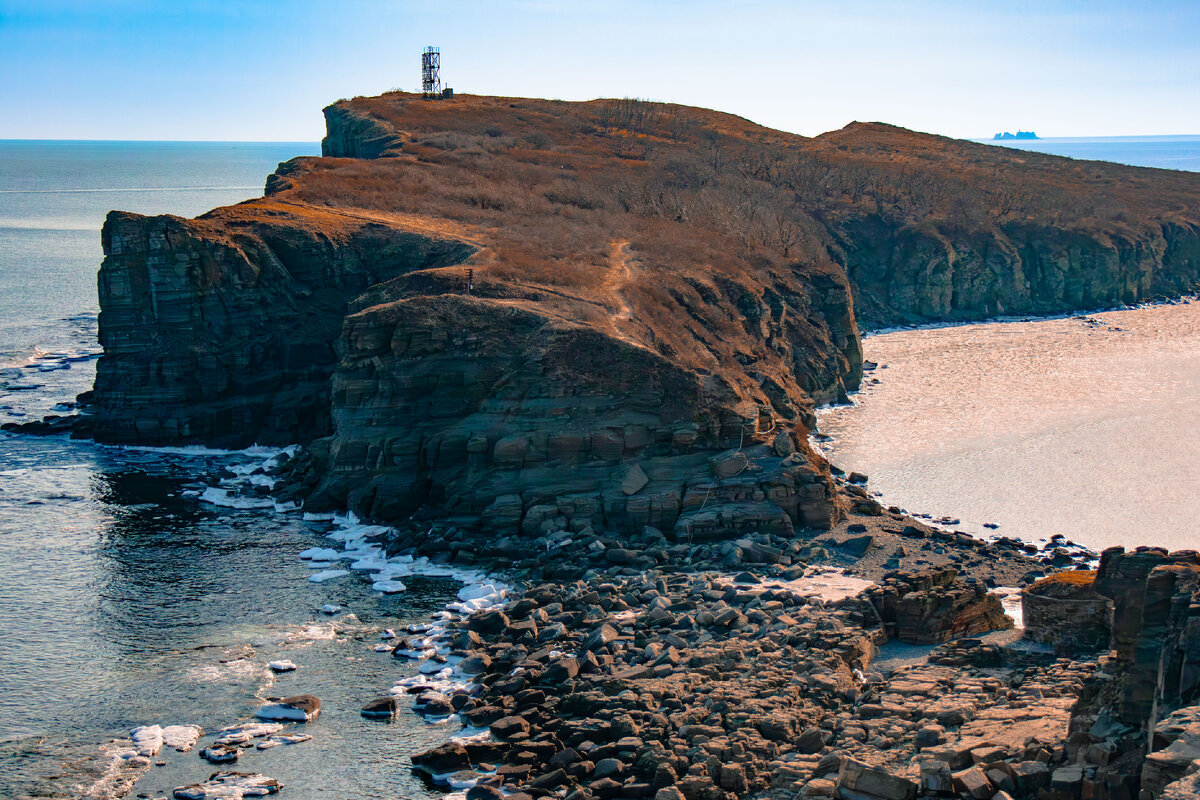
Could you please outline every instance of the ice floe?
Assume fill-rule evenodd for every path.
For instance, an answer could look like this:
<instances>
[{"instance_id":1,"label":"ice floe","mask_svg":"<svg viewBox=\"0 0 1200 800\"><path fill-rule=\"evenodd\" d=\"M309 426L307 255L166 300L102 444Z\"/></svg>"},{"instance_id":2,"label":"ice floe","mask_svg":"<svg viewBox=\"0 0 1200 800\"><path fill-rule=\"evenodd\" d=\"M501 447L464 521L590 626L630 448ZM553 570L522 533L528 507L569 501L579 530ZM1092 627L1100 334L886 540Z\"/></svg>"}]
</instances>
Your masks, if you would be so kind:
<instances>
[{"instance_id":1,"label":"ice floe","mask_svg":"<svg viewBox=\"0 0 1200 800\"><path fill-rule=\"evenodd\" d=\"M130 733L135 749L139 755L146 757L154 756L160 751L164 743L162 726L157 725L151 725L133 728Z\"/></svg>"},{"instance_id":2,"label":"ice floe","mask_svg":"<svg viewBox=\"0 0 1200 800\"><path fill-rule=\"evenodd\" d=\"M342 577L350 574L350 571L343 569L331 569L315 573L309 577L309 582L319 583L336 578Z\"/></svg>"},{"instance_id":3,"label":"ice floe","mask_svg":"<svg viewBox=\"0 0 1200 800\"><path fill-rule=\"evenodd\" d=\"M252 723L241 723L224 728L219 731L220 735L212 744L227 746L238 746L248 743L253 739L274 735L283 729L283 725L279 723L273 723L251 722Z\"/></svg>"},{"instance_id":4,"label":"ice floe","mask_svg":"<svg viewBox=\"0 0 1200 800\"><path fill-rule=\"evenodd\" d=\"M297 665L293 662L289 660L277 660L268 662L268 667L273 671L279 673L293 671L298 669Z\"/></svg>"},{"instance_id":5,"label":"ice floe","mask_svg":"<svg viewBox=\"0 0 1200 800\"><path fill-rule=\"evenodd\" d=\"M305 734L278 734L270 737L256 744L256 749L263 750L282 745L288 745L302 743L311 740L312 736Z\"/></svg>"},{"instance_id":6,"label":"ice floe","mask_svg":"<svg viewBox=\"0 0 1200 800\"><path fill-rule=\"evenodd\" d=\"M210 486L199 495L199 500L216 506L239 509L273 508L275 504L274 499L267 497L256 497L237 494L231 490Z\"/></svg>"},{"instance_id":7,"label":"ice floe","mask_svg":"<svg viewBox=\"0 0 1200 800\"><path fill-rule=\"evenodd\" d=\"M193 725L170 725L162 728L163 743L179 752L188 752L195 744L203 732L201 727Z\"/></svg>"},{"instance_id":8,"label":"ice floe","mask_svg":"<svg viewBox=\"0 0 1200 800\"><path fill-rule=\"evenodd\" d=\"M300 558L308 560L319 561L338 561L342 553L332 548L323 548L313 547L302 551L298 554Z\"/></svg>"},{"instance_id":9,"label":"ice floe","mask_svg":"<svg viewBox=\"0 0 1200 800\"><path fill-rule=\"evenodd\" d=\"M281 782L260 774L221 771L215 773L207 780L197 784L175 788L172 793L177 800L239 800L246 797L261 797L278 792L282 787Z\"/></svg>"}]
</instances>

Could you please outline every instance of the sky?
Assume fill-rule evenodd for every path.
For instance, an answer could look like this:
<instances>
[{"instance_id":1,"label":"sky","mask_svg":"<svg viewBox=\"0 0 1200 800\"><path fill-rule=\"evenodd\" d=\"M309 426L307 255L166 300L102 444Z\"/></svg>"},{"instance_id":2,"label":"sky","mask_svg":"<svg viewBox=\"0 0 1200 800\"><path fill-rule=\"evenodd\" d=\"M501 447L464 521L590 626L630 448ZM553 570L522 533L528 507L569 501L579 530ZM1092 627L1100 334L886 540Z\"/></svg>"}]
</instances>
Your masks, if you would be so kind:
<instances>
[{"instance_id":1,"label":"sky","mask_svg":"<svg viewBox=\"0 0 1200 800\"><path fill-rule=\"evenodd\" d=\"M856 120L887 122L923 131L972 139L1019 128L1050 136L1200 134L1200 1L952 0L784 2L780 0L602 0L429 0L425 3L390 0L292 1L152 0L0 2L0 138L315 141L324 133L320 108L340 98L420 87L420 52L427 44L441 47L443 81L458 92L582 100L600 97L635 97L716 108L783 130L814 136Z\"/></svg>"}]
</instances>

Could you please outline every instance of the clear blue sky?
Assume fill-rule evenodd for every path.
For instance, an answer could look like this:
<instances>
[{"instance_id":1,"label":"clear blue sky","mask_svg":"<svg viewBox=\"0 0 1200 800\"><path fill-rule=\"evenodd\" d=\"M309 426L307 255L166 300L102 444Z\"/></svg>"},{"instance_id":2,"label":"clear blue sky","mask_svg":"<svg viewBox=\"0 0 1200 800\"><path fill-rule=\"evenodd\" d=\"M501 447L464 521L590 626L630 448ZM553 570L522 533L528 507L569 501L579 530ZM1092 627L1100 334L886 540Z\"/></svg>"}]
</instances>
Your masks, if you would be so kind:
<instances>
[{"instance_id":1,"label":"clear blue sky","mask_svg":"<svg viewBox=\"0 0 1200 800\"><path fill-rule=\"evenodd\" d=\"M317 140L324 130L319 108L339 98L419 87L419 53L426 43L442 47L444 81L460 92L581 99L633 96L713 107L783 129L812 135L857 120L878 120L952 136L979 137L1001 130L1033 129L1043 136L1167 134L1200 134L1200 1L914 0L907 2L845 2L589 0L372 1L132 0L0 2L0 138Z\"/></svg>"}]
</instances>

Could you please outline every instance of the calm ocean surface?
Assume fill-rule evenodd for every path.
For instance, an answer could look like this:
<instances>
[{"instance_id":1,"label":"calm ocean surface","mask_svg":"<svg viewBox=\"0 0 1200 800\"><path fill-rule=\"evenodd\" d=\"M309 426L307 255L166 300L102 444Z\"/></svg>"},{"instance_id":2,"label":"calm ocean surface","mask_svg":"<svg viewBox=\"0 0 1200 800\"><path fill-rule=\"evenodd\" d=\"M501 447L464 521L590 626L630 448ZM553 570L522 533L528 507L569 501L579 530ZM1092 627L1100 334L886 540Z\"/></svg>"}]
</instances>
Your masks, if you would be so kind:
<instances>
[{"instance_id":1,"label":"calm ocean surface","mask_svg":"<svg viewBox=\"0 0 1200 800\"><path fill-rule=\"evenodd\" d=\"M0 434L0 679L0 797L107 797L121 790L104 744L140 724L199 724L210 730L247 719L265 694L316 693L325 704L308 743L247 754L237 767L283 780L288 798L432 796L407 769L406 755L444 739L447 731L404 715L391 725L361 719L358 708L413 668L373 651L381 630L425 618L451 598L458 584L445 578L408 578L408 593L382 599L357 575L320 584L305 580L313 570L295 556L303 548L328 545L325 525L267 511L223 509L183 498L184 485L239 458L115 450L86 443ZM1103 316L1103 327L1063 321L909 332L867 339L867 357L890 364L856 407L827 411L821 419L835 463L870 472L888 500L921 511L1003 523L1000 532L1032 538L1061 530L1087 543L1162 541L1165 533L1195 539L1198 344L1200 303ZM257 195L278 161L319 152L315 144L0 142L0 421L37 417L89 388L94 374L96 295L100 227L108 209L189 216ZM1200 137L1142 138L1134 140L1048 140L1014 143L1028 149L1149 166L1200 169ZM168 751L132 791L158 797L215 769L195 755ZM301 670L273 677L264 665L276 657L294 660ZM316 610L332 601L346 611L331 619ZM1018 393L1011 383L1014 370L1030 378ZM1059 527L1087 509L1087 525ZM1038 485L1053 489L1030 499Z\"/></svg>"},{"instance_id":2,"label":"calm ocean surface","mask_svg":"<svg viewBox=\"0 0 1200 800\"><path fill-rule=\"evenodd\" d=\"M1148 136L1084 138L1076 137L1055 137L1036 140L977 140L990 144L1081 159L1111 161L1128 165L1192 171L1200 171L1200 135L1180 136Z\"/></svg>"}]
</instances>

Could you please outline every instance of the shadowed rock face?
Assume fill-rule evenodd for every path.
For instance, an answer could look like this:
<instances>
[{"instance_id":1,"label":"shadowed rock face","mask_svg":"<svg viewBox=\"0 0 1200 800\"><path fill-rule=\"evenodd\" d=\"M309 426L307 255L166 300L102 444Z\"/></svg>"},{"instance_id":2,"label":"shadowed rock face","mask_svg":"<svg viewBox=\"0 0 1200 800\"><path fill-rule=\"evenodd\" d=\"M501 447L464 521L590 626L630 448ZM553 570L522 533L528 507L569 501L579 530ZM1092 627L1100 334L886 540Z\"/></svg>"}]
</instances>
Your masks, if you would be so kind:
<instances>
[{"instance_id":1,"label":"shadowed rock face","mask_svg":"<svg viewBox=\"0 0 1200 800\"><path fill-rule=\"evenodd\" d=\"M234 207L199 221L111 212L102 233L106 256L99 277L99 339L105 349L96 380L91 432L99 441L134 444L202 443L224 448L307 441L331 432L328 386L336 361L334 343L341 328L346 303L369 286L410 270L464 259L472 247L357 220L324 219L286 212L245 211Z\"/></svg>"},{"instance_id":2,"label":"shadowed rock face","mask_svg":"<svg viewBox=\"0 0 1200 800\"><path fill-rule=\"evenodd\" d=\"M341 506L393 522L426 505L466 525L498 530L638 529L646 524L691 540L828 525L841 514L825 464L806 444L815 404L841 399L861 381L862 356L853 293L870 323L948 319L1085 307L1179 289L1197 277L1196 225L1185 210L1200 194L1195 178L1110 165L1095 167L864 124L808 140L715 112L631 101L579 103L480 97L430 102L396 93L329 106L323 157L287 161L267 181L268 196L191 220L114 213L106 225L100 283L102 344L91 426L99 441L224 446L300 442L311 446L293 472L294 490L314 508ZM1123 206L1075 212L1098 187ZM1029 200L1036 195L1073 211L1050 213Z\"/></svg>"}]
</instances>

